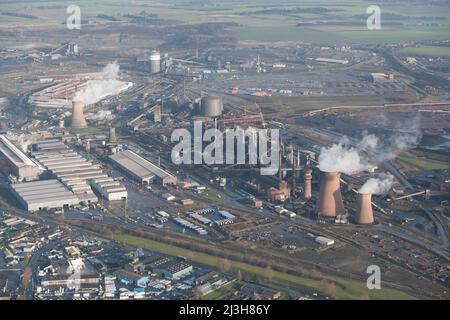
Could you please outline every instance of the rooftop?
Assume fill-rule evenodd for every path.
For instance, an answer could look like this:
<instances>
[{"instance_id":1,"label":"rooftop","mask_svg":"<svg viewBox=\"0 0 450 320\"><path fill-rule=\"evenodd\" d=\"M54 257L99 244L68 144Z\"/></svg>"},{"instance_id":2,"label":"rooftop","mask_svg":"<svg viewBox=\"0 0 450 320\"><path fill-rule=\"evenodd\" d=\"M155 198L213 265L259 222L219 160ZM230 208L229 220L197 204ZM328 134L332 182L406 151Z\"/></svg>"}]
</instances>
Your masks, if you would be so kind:
<instances>
[{"instance_id":1,"label":"rooftop","mask_svg":"<svg viewBox=\"0 0 450 320\"><path fill-rule=\"evenodd\" d=\"M30 159L18 148L7 139L4 135L0 135L0 152L5 156L13 163L18 167L27 165L28 166L38 166Z\"/></svg>"},{"instance_id":2,"label":"rooftop","mask_svg":"<svg viewBox=\"0 0 450 320\"><path fill-rule=\"evenodd\" d=\"M173 177L173 175L147 160L130 150L127 150L114 154L110 156L111 159L132 172L136 175L142 178L146 178L151 177L156 175L161 178L169 177Z\"/></svg>"},{"instance_id":3,"label":"rooftop","mask_svg":"<svg viewBox=\"0 0 450 320\"><path fill-rule=\"evenodd\" d=\"M41 203L47 201L70 200L77 201L78 199L75 195L60 182L55 179L47 180L28 182L16 184L12 184L11 187L22 199L28 203Z\"/></svg>"}]
</instances>

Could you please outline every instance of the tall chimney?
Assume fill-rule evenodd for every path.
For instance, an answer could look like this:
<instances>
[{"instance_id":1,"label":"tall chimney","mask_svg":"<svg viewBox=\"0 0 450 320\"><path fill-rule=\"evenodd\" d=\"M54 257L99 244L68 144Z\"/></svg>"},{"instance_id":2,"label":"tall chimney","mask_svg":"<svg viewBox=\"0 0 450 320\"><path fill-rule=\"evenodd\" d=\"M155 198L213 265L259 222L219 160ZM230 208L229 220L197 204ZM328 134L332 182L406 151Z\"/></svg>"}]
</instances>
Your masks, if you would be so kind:
<instances>
[{"instance_id":1,"label":"tall chimney","mask_svg":"<svg viewBox=\"0 0 450 320\"><path fill-rule=\"evenodd\" d=\"M312 171L311 169L307 169L305 172L305 178L304 197L306 199L311 199L312 195L311 185L312 177Z\"/></svg>"},{"instance_id":2,"label":"tall chimney","mask_svg":"<svg viewBox=\"0 0 450 320\"><path fill-rule=\"evenodd\" d=\"M335 217L338 215L344 214L345 212L340 189L340 172L321 172L321 182L320 193L317 208L319 214L325 217Z\"/></svg>"},{"instance_id":3,"label":"tall chimney","mask_svg":"<svg viewBox=\"0 0 450 320\"><path fill-rule=\"evenodd\" d=\"M116 134L115 127L112 127L112 125L109 129L109 143L113 144L116 143L117 143L117 139Z\"/></svg>"},{"instance_id":4,"label":"tall chimney","mask_svg":"<svg viewBox=\"0 0 450 320\"><path fill-rule=\"evenodd\" d=\"M372 224L374 221L372 206L371 201L372 196L369 192L369 194L359 194L359 201L358 208L356 212L356 223L361 224Z\"/></svg>"},{"instance_id":5,"label":"tall chimney","mask_svg":"<svg viewBox=\"0 0 450 320\"><path fill-rule=\"evenodd\" d=\"M72 101L72 114L71 127L76 128L83 128L87 126L86 121L84 117L83 111L84 105L81 101Z\"/></svg>"}]
</instances>

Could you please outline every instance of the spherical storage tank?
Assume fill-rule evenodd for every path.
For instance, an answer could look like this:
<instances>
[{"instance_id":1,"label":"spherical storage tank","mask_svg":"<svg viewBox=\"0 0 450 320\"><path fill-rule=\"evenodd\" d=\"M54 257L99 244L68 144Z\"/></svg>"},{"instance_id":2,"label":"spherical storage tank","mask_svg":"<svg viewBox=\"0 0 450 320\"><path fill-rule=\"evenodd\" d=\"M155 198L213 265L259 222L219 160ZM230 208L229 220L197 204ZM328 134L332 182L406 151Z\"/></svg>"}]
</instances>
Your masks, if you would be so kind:
<instances>
[{"instance_id":1,"label":"spherical storage tank","mask_svg":"<svg viewBox=\"0 0 450 320\"><path fill-rule=\"evenodd\" d=\"M221 115L223 110L223 106L221 98L217 97L203 97L201 101L201 111L202 115L210 117L217 117Z\"/></svg>"}]
</instances>

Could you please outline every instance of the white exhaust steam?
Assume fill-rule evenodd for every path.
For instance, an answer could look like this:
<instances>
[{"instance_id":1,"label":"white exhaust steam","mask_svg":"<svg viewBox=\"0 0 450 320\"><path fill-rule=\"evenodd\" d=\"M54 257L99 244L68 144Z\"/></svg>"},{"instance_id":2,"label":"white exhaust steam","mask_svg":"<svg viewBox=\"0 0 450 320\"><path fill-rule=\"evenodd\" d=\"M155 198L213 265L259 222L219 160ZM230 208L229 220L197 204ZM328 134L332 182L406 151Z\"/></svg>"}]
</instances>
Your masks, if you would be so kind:
<instances>
[{"instance_id":1,"label":"white exhaust steam","mask_svg":"<svg viewBox=\"0 0 450 320\"><path fill-rule=\"evenodd\" d=\"M354 172L363 171L384 161L394 159L397 155L403 151L417 146L421 137L421 132L419 125L420 117L416 117L407 123L408 130L396 130L393 135L380 137L364 132L360 141L351 143L349 138L345 137L338 143L334 144L328 148L322 148L319 157L319 170L327 172L340 172L348 174Z\"/></svg>"},{"instance_id":2,"label":"white exhaust steam","mask_svg":"<svg viewBox=\"0 0 450 320\"><path fill-rule=\"evenodd\" d=\"M89 80L86 87L81 91L77 92L74 98L75 101L80 101L84 103L84 105L89 105L97 102L109 95L115 95L120 93L122 88L123 88L124 82L118 80L120 66L115 62L108 64L102 71L102 78L94 80Z\"/></svg>"},{"instance_id":3,"label":"white exhaust steam","mask_svg":"<svg viewBox=\"0 0 450 320\"><path fill-rule=\"evenodd\" d=\"M386 174L382 173L376 178L372 178L368 179L365 183L358 191L358 193L363 194L384 194L388 193L390 189L391 189L395 182L395 181L394 177L390 174Z\"/></svg>"}]
</instances>

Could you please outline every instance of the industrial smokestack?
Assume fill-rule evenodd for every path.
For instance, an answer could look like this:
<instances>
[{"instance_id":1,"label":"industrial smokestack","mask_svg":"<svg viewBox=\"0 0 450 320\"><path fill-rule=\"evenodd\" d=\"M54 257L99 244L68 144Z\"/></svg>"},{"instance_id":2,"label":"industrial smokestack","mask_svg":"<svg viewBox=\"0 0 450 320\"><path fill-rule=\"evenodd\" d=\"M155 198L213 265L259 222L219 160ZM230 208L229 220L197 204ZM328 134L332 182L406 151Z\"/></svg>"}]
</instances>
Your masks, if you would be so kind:
<instances>
[{"instance_id":1,"label":"industrial smokestack","mask_svg":"<svg viewBox=\"0 0 450 320\"><path fill-rule=\"evenodd\" d=\"M338 215L344 214L345 212L340 189L340 172L325 172L321 171L321 182L320 193L317 208L318 212L321 216L328 217L335 217Z\"/></svg>"},{"instance_id":2,"label":"industrial smokestack","mask_svg":"<svg viewBox=\"0 0 450 320\"><path fill-rule=\"evenodd\" d=\"M71 127L76 128L83 128L87 126L86 121L84 117L83 111L84 105L81 101L74 101L76 100L72 101L72 114Z\"/></svg>"},{"instance_id":3,"label":"industrial smokestack","mask_svg":"<svg viewBox=\"0 0 450 320\"><path fill-rule=\"evenodd\" d=\"M116 134L115 127L112 127L112 125L109 129L109 143L113 144L117 143L117 139Z\"/></svg>"},{"instance_id":4,"label":"industrial smokestack","mask_svg":"<svg viewBox=\"0 0 450 320\"><path fill-rule=\"evenodd\" d=\"M372 194L368 193L366 194L359 194L359 201L358 208L356 212L356 223L361 224L372 224L374 221L372 206L371 202Z\"/></svg>"},{"instance_id":5,"label":"industrial smokestack","mask_svg":"<svg viewBox=\"0 0 450 320\"><path fill-rule=\"evenodd\" d=\"M305 172L305 179L304 198L307 199L311 199L312 195L311 183L312 179L312 171L311 169L307 169Z\"/></svg>"}]
</instances>

